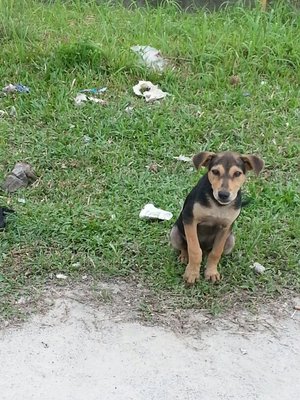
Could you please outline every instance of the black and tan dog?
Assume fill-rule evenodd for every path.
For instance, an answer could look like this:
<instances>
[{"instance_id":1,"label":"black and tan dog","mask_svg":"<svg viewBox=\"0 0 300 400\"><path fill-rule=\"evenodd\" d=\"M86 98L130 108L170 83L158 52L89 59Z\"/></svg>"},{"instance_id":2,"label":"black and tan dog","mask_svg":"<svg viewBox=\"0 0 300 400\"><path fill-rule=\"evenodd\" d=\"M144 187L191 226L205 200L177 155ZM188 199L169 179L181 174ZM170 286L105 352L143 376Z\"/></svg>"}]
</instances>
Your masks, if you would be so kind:
<instances>
[{"instance_id":1,"label":"black and tan dog","mask_svg":"<svg viewBox=\"0 0 300 400\"><path fill-rule=\"evenodd\" d=\"M170 237L172 246L180 251L179 260L188 264L184 274L184 279L188 284L192 284L199 279L200 266L202 259L202 253L208 254L205 272L205 278L214 282L221 279L217 267L222 254L229 254L234 247L235 239L232 230L233 223L240 213L242 201L241 196L241 187L245 180L246 171L253 170L257 174L262 170L264 163L260 158L254 155L241 155L231 152L214 153L208 152L201 152L193 157L193 163L197 169L202 166L208 167L208 171L200 180L187 197L180 215L171 231Z\"/></svg>"}]
</instances>

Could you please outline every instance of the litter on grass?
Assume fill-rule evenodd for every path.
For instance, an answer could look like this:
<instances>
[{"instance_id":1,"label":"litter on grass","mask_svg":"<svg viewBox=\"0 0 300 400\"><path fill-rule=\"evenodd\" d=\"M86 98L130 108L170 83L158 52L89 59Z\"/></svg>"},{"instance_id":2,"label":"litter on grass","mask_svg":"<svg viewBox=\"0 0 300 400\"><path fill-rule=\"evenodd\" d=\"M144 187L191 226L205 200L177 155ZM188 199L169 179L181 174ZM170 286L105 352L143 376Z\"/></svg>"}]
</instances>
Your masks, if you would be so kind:
<instances>
[{"instance_id":1,"label":"litter on grass","mask_svg":"<svg viewBox=\"0 0 300 400\"><path fill-rule=\"evenodd\" d=\"M152 163L151 164L147 166L147 168L150 172L157 173L159 169L162 166L154 162Z\"/></svg>"},{"instance_id":2,"label":"litter on grass","mask_svg":"<svg viewBox=\"0 0 300 400\"><path fill-rule=\"evenodd\" d=\"M133 112L134 108L133 106L128 105L127 107L126 105L125 112L129 114Z\"/></svg>"},{"instance_id":3,"label":"litter on grass","mask_svg":"<svg viewBox=\"0 0 300 400\"><path fill-rule=\"evenodd\" d=\"M147 219L152 220L150 219L166 220L170 220L172 217L173 216L171 212L166 211L159 208L157 208L151 203L149 203L144 206L139 215L140 218L143 219Z\"/></svg>"},{"instance_id":4,"label":"litter on grass","mask_svg":"<svg viewBox=\"0 0 300 400\"><path fill-rule=\"evenodd\" d=\"M158 88L158 85L154 85L152 82L148 81L139 81L138 85L133 86L133 90L136 95L145 98L146 102L151 102L165 98L170 93L164 92Z\"/></svg>"},{"instance_id":5,"label":"litter on grass","mask_svg":"<svg viewBox=\"0 0 300 400\"><path fill-rule=\"evenodd\" d=\"M15 117L16 115L16 109L13 105L10 109L10 110L9 114L6 110L0 110L0 118L3 118L7 116Z\"/></svg>"},{"instance_id":6,"label":"litter on grass","mask_svg":"<svg viewBox=\"0 0 300 400\"><path fill-rule=\"evenodd\" d=\"M87 101L87 96L84 94L79 93L79 95L78 93L74 100L75 101L75 105L78 106L82 105L83 103Z\"/></svg>"},{"instance_id":7,"label":"litter on grass","mask_svg":"<svg viewBox=\"0 0 300 400\"><path fill-rule=\"evenodd\" d=\"M80 106L89 101L96 103L98 103L102 105L107 105L107 103L105 100L91 96L87 96L87 95L83 93L78 93L74 100L76 106Z\"/></svg>"},{"instance_id":8,"label":"litter on grass","mask_svg":"<svg viewBox=\"0 0 300 400\"><path fill-rule=\"evenodd\" d=\"M167 63L167 62L161 55L160 51L150 46L145 46L135 45L137 46L132 46L131 49L133 51L140 56L141 60L144 64L150 68L160 71L161 71L166 67Z\"/></svg>"},{"instance_id":9,"label":"litter on grass","mask_svg":"<svg viewBox=\"0 0 300 400\"><path fill-rule=\"evenodd\" d=\"M63 279L63 280L67 279L67 276L63 274L58 273L60 274L56 274L56 278L59 279Z\"/></svg>"},{"instance_id":10,"label":"litter on grass","mask_svg":"<svg viewBox=\"0 0 300 400\"><path fill-rule=\"evenodd\" d=\"M25 187L34 182L37 178L37 177L31 165L27 163L23 162L19 162L15 164L15 165L12 171L7 176L2 186L3 189L9 192L14 192L20 188Z\"/></svg>"},{"instance_id":11,"label":"litter on grass","mask_svg":"<svg viewBox=\"0 0 300 400\"><path fill-rule=\"evenodd\" d=\"M15 117L17 113L16 108L13 106L11 106L10 113L8 114L12 117Z\"/></svg>"},{"instance_id":12,"label":"litter on grass","mask_svg":"<svg viewBox=\"0 0 300 400\"><path fill-rule=\"evenodd\" d=\"M14 210L10 209L6 207L0 207L0 228L1 230L5 228L6 224L6 214L10 213L14 213Z\"/></svg>"},{"instance_id":13,"label":"litter on grass","mask_svg":"<svg viewBox=\"0 0 300 400\"><path fill-rule=\"evenodd\" d=\"M104 87L100 88L96 88L86 89L80 90L80 93L90 93L96 95L106 92L107 88L108 87Z\"/></svg>"},{"instance_id":14,"label":"litter on grass","mask_svg":"<svg viewBox=\"0 0 300 400\"><path fill-rule=\"evenodd\" d=\"M24 85L20 84L10 84L6 86L1 90L5 93L28 93L30 92L30 88Z\"/></svg>"},{"instance_id":15,"label":"litter on grass","mask_svg":"<svg viewBox=\"0 0 300 400\"><path fill-rule=\"evenodd\" d=\"M105 100L94 97L90 96L92 97L88 97L87 99L92 102L97 103L101 105L107 105L107 101L105 101Z\"/></svg>"},{"instance_id":16,"label":"litter on grass","mask_svg":"<svg viewBox=\"0 0 300 400\"><path fill-rule=\"evenodd\" d=\"M250 267L252 269L258 274L263 274L265 271L265 267L259 263L258 262L254 262Z\"/></svg>"},{"instance_id":17,"label":"litter on grass","mask_svg":"<svg viewBox=\"0 0 300 400\"><path fill-rule=\"evenodd\" d=\"M85 144L89 144L92 140L92 138L90 136L86 135L83 136L83 141Z\"/></svg>"},{"instance_id":18,"label":"litter on grass","mask_svg":"<svg viewBox=\"0 0 300 400\"><path fill-rule=\"evenodd\" d=\"M182 155L177 156L179 157L172 157L176 160L186 162L192 162L192 158Z\"/></svg>"}]
</instances>

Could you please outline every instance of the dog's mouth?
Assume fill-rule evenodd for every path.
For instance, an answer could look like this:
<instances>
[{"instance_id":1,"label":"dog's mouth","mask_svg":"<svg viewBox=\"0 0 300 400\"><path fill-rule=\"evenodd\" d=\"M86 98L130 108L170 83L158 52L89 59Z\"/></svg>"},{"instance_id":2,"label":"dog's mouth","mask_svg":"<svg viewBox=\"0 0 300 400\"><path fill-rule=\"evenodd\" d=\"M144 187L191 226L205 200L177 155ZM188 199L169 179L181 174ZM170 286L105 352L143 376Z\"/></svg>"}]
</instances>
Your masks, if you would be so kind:
<instances>
[{"instance_id":1,"label":"dog's mouth","mask_svg":"<svg viewBox=\"0 0 300 400\"><path fill-rule=\"evenodd\" d=\"M229 200L225 201L218 198L215 200L217 200L219 204L223 205L227 205L231 203L232 201L233 200Z\"/></svg>"},{"instance_id":2,"label":"dog's mouth","mask_svg":"<svg viewBox=\"0 0 300 400\"><path fill-rule=\"evenodd\" d=\"M217 193L213 193L215 199L219 204L224 206L227 205L228 205L233 202L234 198L233 199L231 195L229 195L227 199L223 198L220 198L218 191Z\"/></svg>"}]
</instances>

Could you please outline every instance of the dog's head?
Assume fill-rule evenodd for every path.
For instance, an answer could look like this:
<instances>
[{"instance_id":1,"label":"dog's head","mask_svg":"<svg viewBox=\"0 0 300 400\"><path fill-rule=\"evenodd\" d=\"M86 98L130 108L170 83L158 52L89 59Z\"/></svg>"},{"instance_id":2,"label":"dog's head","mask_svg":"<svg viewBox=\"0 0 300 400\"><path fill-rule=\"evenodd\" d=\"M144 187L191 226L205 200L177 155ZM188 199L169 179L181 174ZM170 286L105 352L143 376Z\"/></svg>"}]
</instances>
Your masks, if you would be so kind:
<instances>
[{"instance_id":1,"label":"dog's head","mask_svg":"<svg viewBox=\"0 0 300 400\"><path fill-rule=\"evenodd\" d=\"M197 169L204 166L208 168L208 178L211 184L214 198L222 205L226 205L234 201L240 189L246 178L245 175L247 171L252 170L258 175L265 163L258 157L254 155L242 155L232 152L213 153L211 152L201 152L193 157L193 163Z\"/></svg>"}]
</instances>

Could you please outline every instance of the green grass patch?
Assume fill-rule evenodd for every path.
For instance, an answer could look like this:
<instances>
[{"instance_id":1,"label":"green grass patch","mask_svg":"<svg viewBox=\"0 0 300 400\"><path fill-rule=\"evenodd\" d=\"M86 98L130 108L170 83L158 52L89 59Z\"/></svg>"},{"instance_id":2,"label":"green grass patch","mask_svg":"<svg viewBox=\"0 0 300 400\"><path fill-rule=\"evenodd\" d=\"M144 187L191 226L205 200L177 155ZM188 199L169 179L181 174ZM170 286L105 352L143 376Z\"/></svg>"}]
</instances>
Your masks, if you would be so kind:
<instances>
[{"instance_id":1,"label":"green grass patch","mask_svg":"<svg viewBox=\"0 0 300 400\"><path fill-rule=\"evenodd\" d=\"M0 3L1 85L20 82L31 87L31 93L0 97L0 109L9 111L13 105L18 113L15 117L6 116L0 119L0 175L3 179L17 161L27 161L33 165L40 178L36 184L13 195L0 194L1 205L9 204L17 213L9 219L8 229L0 235L0 283L1 311L4 316L10 314L15 300L24 288L43 283L56 273L65 273L73 279L87 273L97 277L135 277L156 291L169 291L177 304L187 307L194 306L218 310L244 292L253 297L275 295L285 288L300 290L299 244L299 138L300 18L297 10L282 3L276 4L267 14L255 9L235 7L212 13L205 12L185 13L172 6L153 8L129 8L85 2L42 2L9 0ZM261 155L267 166L260 178L250 177L244 192L254 200L242 213L236 225L237 244L234 253L221 261L220 270L224 277L222 282L215 286L203 280L192 289L185 289L182 280L183 269L168 244L168 234L186 195L200 177L186 165L176 162L172 157L181 154L191 155L202 150L218 151L227 149ZM130 47L137 44L149 44L160 49L170 62L170 67L161 74L151 71L140 64ZM134 96L131 87L141 79L150 80L173 95L161 102L149 105ZM92 103L77 109L73 100L80 89L107 86L109 90L102 96L109 102L105 108ZM174 220L166 223L148 223L138 218L139 211L147 201L173 212ZM266 274L256 277L248 267L255 260L266 266ZM232 74L240 75L241 83L238 87L230 86L229 79ZM152 173L146 168L152 161L161 165L157 174ZM129 104L135 108L130 115L124 110ZM17 198L25 198L26 204L19 203ZM85 144L85 134L92 139Z\"/></svg>"}]
</instances>

